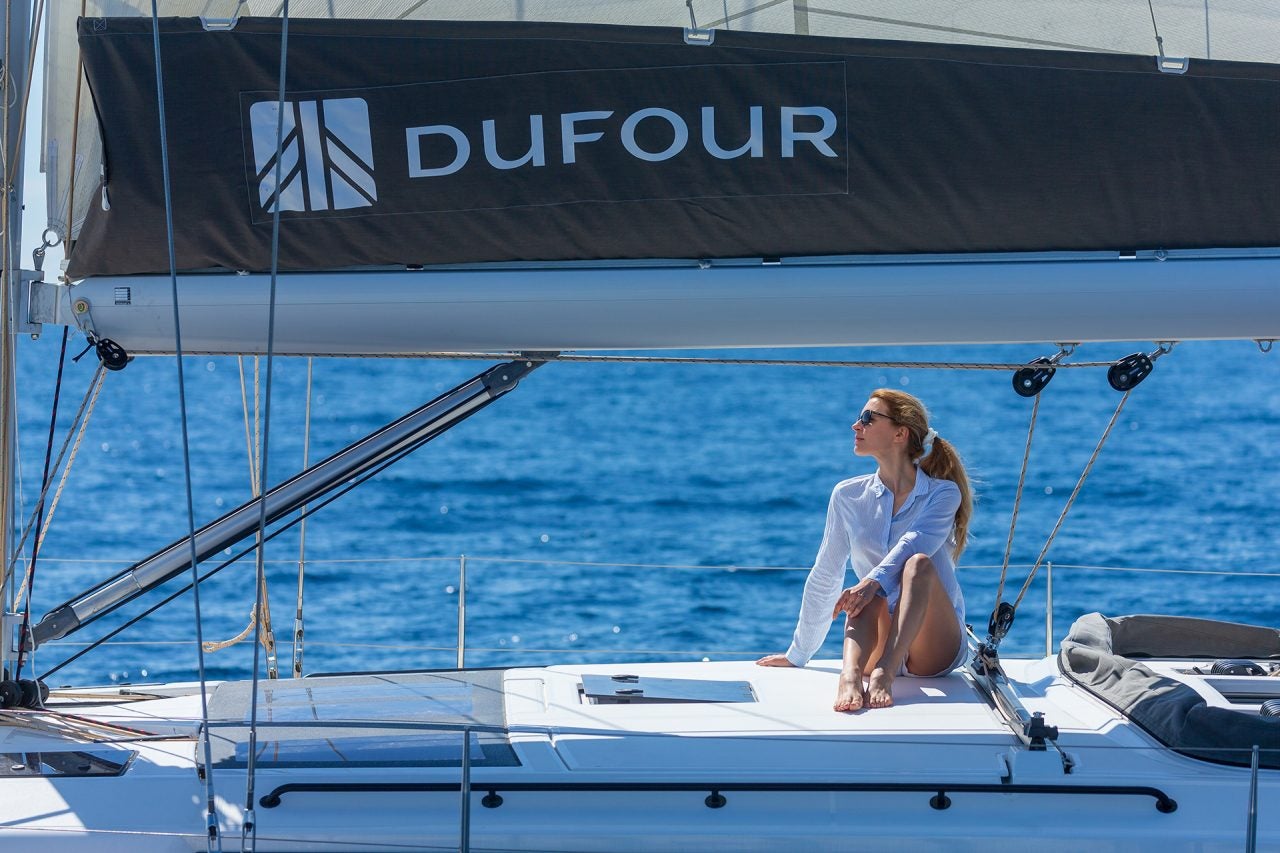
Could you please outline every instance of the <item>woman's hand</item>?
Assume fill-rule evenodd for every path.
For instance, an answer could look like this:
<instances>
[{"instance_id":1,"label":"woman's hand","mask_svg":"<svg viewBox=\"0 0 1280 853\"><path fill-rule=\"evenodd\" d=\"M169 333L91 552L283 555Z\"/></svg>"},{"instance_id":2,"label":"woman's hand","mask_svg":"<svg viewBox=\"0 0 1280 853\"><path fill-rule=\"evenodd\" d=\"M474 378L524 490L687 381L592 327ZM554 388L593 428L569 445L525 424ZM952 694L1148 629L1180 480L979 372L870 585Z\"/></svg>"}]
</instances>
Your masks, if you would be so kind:
<instances>
[{"instance_id":1,"label":"woman's hand","mask_svg":"<svg viewBox=\"0 0 1280 853\"><path fill-rule=\"evenodd\" d=\"M849 618L856 618L866 606L870 604L882 589L880 585L876 580L867 579L861 581L853 587L843 590L833 610L832 619L836 619L841 611L848 613Z\"/></svg>"},{"instance_id":2,"label":"woman's hand","mask_svg":"<svg viewBox=\"0 0 1280 853\"><path fill-rule=\"evenodd\" d=\"M788 660L784 654L773 654L760 658L756 663L760 666L783 667L793 667L794 665Z\"/></svg>"}]
</instances>

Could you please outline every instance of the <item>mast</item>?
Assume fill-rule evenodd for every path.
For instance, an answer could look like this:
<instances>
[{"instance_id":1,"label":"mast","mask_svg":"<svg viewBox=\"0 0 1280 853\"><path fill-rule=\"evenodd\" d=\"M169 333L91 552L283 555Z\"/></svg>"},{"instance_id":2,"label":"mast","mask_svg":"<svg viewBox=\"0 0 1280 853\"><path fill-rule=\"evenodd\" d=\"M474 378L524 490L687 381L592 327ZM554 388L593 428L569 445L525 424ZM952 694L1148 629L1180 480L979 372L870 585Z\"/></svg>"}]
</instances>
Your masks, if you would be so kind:
<instances>
[{"instance_id":1,"label":"mast","mask_svg":"<svg viewBox=\"0 0 1280 853\"><path fill-rule=\"evenodd\" d=\"M16 629L13 574L8 571L13 544L17 508L12 498L16 476L16 422L15 343L19 325L15 308L23 277L21 267L21 224L24 144L22 138L25 126L22 116L28 82L27 67L29 57L30 7L28 0L6 0L3 16L4 40L3 67L8 83L0 108L0 136L3 140L5 172L4 181L5 196L0 207L0 230L4 235L2 257L4 274L0 281L0 400L0 474L5 479L0 485L0 552L3 556L0 583L0 622L3 626L3 637L0 641L0 669L12 669L11 662L16 652L13 643ZM15 92L17 97L8 97L7 92Z\"/></svg>"}]
</instances>

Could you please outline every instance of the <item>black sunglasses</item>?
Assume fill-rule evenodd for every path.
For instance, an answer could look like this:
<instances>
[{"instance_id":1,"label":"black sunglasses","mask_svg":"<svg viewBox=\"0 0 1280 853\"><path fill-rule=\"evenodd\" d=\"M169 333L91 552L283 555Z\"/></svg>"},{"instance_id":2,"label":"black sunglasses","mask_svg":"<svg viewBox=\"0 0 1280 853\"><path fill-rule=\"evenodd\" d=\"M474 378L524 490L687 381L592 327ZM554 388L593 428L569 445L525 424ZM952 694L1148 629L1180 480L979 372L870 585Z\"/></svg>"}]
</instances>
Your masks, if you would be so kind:
<instances>
[{"instance_id":1,"label":"black sunglasses","mask_svg":"<svg viewBox=\"0 0 1280 853\"><path fill-rule=\"evenodd\" d=\"M869 427L873 422L873 418L878 416L884 418L898 424L898 421L889 415L868 409L862 411L855 421L860 423L865 427Z\"/></svg>"}]
</instances>

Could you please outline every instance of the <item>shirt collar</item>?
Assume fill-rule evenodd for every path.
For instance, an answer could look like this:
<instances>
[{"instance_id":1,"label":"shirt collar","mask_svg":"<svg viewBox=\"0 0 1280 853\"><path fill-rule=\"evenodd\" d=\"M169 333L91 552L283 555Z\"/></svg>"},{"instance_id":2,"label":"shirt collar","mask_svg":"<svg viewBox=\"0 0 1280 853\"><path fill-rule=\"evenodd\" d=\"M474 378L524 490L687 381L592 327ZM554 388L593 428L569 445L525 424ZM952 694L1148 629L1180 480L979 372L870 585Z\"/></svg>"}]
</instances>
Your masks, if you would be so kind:
<instances>
[{"instance_id":1,"label":"shirt collar","mask_svg":"<svg viewBox=\"0 0 1280 853\"><path fill-rule=\"evenodd\" d=\"M912 490L904 504L904 506L910 503L918 496L927 492L932 478L917 466L915 483ZM872 475L871 488L878 499L888 491L887 487L880 478L878 470Z\"/></svg>"}]
</instances>

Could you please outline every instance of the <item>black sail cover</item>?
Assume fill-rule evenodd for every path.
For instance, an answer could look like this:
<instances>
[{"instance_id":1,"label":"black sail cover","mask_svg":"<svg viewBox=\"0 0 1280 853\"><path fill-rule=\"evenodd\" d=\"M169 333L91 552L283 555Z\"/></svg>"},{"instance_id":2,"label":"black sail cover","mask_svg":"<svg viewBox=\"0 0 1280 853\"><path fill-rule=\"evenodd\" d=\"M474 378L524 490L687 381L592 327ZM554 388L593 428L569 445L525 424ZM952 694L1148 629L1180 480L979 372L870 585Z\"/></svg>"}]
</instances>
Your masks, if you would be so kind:
<instances>
[{"instance_id":1,"label":"black sail cover","mask_svg":"<svg viewBox=\"0 0 1280 853\"><path fill-rule=\"evenodd\" d=\"M290 20L284 109L278 107L281 20L243 17L232 31L206 31L198 19L159 20L177 269L270 270L274 207L280 205L280 270L509 261L1272 247L1280 245L1280 68L1274 65L1196 60L1184 74L1161 73L1149 57L718 31L712 45L687 45L680 29L534 23ZM104 139L104 205L95 205L70 256L70 277L169 272L152 21L110 17L79 22L83 61Z\"/></svg>"}]
</instances>

